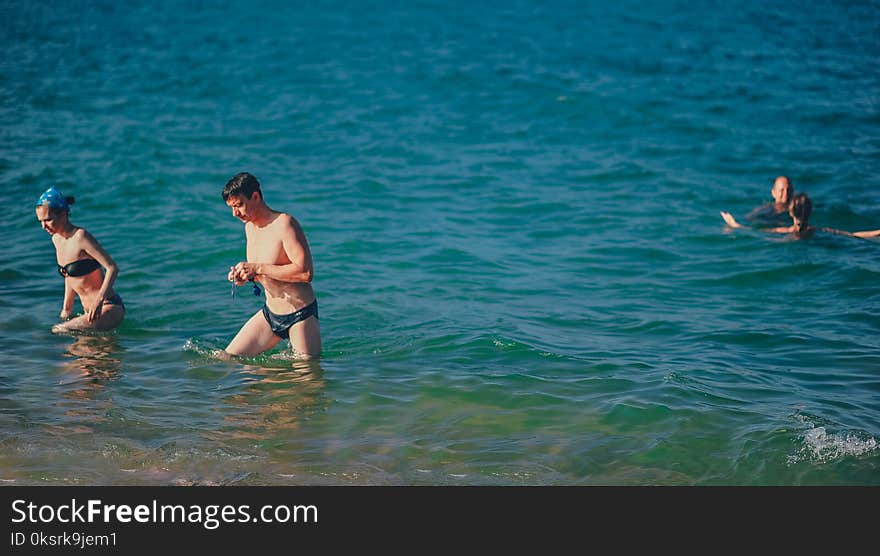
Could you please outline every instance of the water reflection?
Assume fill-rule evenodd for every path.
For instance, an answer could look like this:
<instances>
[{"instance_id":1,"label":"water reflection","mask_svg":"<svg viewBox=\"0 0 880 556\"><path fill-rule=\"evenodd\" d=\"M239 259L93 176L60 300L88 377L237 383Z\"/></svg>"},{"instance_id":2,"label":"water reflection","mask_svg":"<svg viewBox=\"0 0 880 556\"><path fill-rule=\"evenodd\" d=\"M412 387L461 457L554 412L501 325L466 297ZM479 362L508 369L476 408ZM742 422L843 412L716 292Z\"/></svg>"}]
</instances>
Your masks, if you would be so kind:
<instances>
[{"instance_id":1,"label":"water reflection","mask_svg":"<svg viewBox=\"0 0 880 556\"><path fill-rule=\"evenodd\" d=\"M226 413L222 430L210 433L216 439L239 441L246 440L251 444L255 441L265 445L271 445L290 437L290 432L298 431L311 416L326 409L330 401L324 394L325 382L319 361L285 361L282 368L246 364L241 367L241 386L224 398Z\"/></svg>"},{"instance_id":2,"label":"water reflection","mask_svg":"<svg viewBox=\"0 0 880 556\"><path fill-rule=\"evenodd\" d=\"M78 335L72 337L73 342L66 347L65 354L66 359L64 364L65 368L81 377L93 378L95 383L101 384L107 380L115 379L119 373L121 365L119 355L122 350L116 335L101 336L97 335Z\"/></svg>"},{"instance_id":3,"label":"water reflection","mask_svg":"<svg viewBox=\"0 0 880 556\"><path fill-rule=\"evenodd\" d=\"M115 335L78 335L72 337L73 342L66 347L62 365L67 374L62 381L64 401L58 403L65 408L65 414L70 417L74 417L81 422L95 422L106 421L108 411L113 404L105 386L118 379L121 371L121 362L120 355L122 349Z\"/></svg>"}]
</instances>

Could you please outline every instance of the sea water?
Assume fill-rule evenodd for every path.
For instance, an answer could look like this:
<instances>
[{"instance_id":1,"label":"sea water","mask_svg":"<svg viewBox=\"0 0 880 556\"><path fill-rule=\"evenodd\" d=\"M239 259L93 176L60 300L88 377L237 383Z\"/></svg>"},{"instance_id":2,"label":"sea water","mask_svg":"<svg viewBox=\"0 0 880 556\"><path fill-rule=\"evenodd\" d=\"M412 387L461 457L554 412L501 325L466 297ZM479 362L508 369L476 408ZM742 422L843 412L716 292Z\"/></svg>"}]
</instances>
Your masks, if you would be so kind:
<instances>
[{"instance_id":1,"label":"sea water","mask_svg":"<svg viewBox=\"0 0 880 556\"><path fill-rule=\"evenodd\" d=\"M808 241L725 227L720 209L739 217L768 200L773 178L785 174L814 201L813 224L851 230L880 229L880 5L876 2L574 2L421 2L138 2L0 3L0 181L4 202L0 264L0 480L4 485L57 484L743 485L880 485L880 241L820 234ZM319 362L296 361L285 342L260 357L223 361L215 356L263 302L244 287L232 299L227 268L245 258L245 233L219 195L227 179L243 170L259 177L269 206L292 214L303 225L313 254L324 352ZM112 334L52 335L64 294L51 243L34 216L34 201L50 184L77 198L70 220L92 232L121 268L115 287L128 307L124 323Z\"/></svg>"}]
</instances>

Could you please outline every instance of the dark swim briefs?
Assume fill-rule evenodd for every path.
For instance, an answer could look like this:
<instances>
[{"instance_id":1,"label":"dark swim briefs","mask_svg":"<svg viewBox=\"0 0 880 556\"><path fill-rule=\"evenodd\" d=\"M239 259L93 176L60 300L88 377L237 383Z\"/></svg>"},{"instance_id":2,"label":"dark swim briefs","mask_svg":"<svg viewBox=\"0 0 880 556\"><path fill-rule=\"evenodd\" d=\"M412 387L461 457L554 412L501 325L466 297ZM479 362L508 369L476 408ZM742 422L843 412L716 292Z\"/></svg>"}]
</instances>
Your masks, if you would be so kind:
<instances>
[{"instance_id":1,"label":"dark swim briefs","mask_svg":"<svg viewBox=\"0 0 880 556\"><path fill-rule=\"evenodd\" d=\"M104 303L110 305L116 305L125 308L122 299L117 292L111 297L107 298Z\"/></svg>"},{"instance_id":2,"label":"dark swim briefs","mask_svg":"<svg viewBox=\"0 0 880 556\"><path fill-rule=\"evenodd\" d=\"M279 315L272 312L264 305L262 309L263 314L270 326L273 333L283 339L289 339L289 329L295 324L312 316L318 317L318 305L316 299L312 303L297 311L286 315Z\"/></svg>"}]
</instances>

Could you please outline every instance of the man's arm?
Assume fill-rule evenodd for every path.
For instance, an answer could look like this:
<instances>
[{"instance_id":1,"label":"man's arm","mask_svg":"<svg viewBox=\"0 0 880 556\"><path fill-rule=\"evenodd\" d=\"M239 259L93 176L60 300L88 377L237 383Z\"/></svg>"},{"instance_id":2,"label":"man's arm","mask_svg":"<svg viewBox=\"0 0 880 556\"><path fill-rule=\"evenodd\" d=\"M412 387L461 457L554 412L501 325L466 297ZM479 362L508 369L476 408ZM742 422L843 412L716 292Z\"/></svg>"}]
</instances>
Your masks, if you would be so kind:
<instances>
[{"instance_id":1,"label":"man's arm","mask_svg":"<svg viewBox=\"0 0 880 556\"><path fill-rule=\"evenodd\" d=\"M747 229L750 227L739 224L729 212L721 211L721 215L727 225L733 228L740 228ZM776 227L772 228L760 228L759 230L763 232L776 233L791 233L792 231L791 227Z\"/></svg>"},{"instance_id":2,"label":"man's arm","mask_svg":"<svg viewBox=\"0 0 880 556\"><path fill-rule=\"evenodd\" d=\"M749 221L766 217L770 216L774 214L773 203L766 203L768 204L761 205L755 208L751 211L745 216L745 220Z\"/></svg>"},{"instance_id":3,"label":"man's arm","mask_svg":"<svg viewBox=\"0 0 880 556\"><path fill-rule=\"evenodd\" d=\"M730 213L725 211L721 211L720 213L722 217L727 225L733 228L740 228L744 227L736 221Z\"/></svg>"}]
</instances>

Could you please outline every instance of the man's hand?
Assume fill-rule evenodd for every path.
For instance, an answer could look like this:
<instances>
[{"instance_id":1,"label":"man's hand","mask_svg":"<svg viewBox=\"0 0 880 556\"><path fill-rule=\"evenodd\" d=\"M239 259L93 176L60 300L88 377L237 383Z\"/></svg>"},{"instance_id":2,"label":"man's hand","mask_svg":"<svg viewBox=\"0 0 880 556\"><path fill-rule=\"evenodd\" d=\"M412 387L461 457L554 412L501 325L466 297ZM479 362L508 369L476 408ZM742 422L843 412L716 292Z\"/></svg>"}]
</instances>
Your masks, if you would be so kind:
<instances>
[{"instance_id":1,"label":"man's hand","mask_svg":"<svg viewBox=\"0 0 880 556\"><path fill-rule=\"evenodd\" d=\"M69 319L71 315L71 311L66 309L63 309L60 313L59 317L61 321L65 321Z\"/></svg>"},{"instance_id":2,"label":"man's hand","mask_svg":"<svg viewBox=\"0 0 880 556\"><path fill-rule=\"evenodd\" d=\"M738 228L742 227L734 218L730 213L725 211L721 211L720 213L725 222L732 228Z\"/></svg>"},{"instance_id":3,"label":"man's hand","mask_svg":"<svg viewBox=\"0 0 880 556\"><path fill-rule=\"evenodd\" d=\"M231 266L227 277L228 281L233 282L237 286L241 286L247 281L237 278L237 272L235 266Z\"/></svg>"},{"instance_id":4,"label":"man's hand","mask_svg":"<svg viewBox=\"0 0 880 556\"><path fill-rule=\"evenodd\" d=\"M243 283L249 280L253 280L257 274L258 265L256 263L240 262L232 268L234 275L237 281L241 281Z\"/></svg>"}]
</instances>

